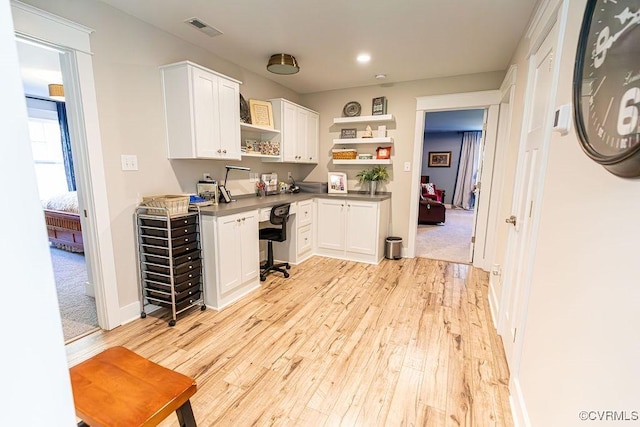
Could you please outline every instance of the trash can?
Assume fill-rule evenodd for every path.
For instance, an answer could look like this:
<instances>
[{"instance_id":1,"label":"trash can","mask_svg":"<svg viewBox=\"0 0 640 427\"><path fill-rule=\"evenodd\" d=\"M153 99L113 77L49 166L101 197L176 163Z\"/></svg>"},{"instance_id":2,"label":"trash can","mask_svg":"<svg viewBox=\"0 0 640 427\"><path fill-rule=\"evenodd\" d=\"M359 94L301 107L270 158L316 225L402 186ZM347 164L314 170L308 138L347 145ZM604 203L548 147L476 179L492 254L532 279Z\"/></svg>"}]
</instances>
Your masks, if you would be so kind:
<instances>
[{"instance_id":1,"label":"trash can","mask_svg":"<svg viewBox=\"0 0 640 427\"><path fill-rule=\"evenodd\" d=\"M401 258L402 241L402 237L395 237L391 236L386 238L385 251L385 258L392 259L396 260Z\"/></svg>"}]
</instances>

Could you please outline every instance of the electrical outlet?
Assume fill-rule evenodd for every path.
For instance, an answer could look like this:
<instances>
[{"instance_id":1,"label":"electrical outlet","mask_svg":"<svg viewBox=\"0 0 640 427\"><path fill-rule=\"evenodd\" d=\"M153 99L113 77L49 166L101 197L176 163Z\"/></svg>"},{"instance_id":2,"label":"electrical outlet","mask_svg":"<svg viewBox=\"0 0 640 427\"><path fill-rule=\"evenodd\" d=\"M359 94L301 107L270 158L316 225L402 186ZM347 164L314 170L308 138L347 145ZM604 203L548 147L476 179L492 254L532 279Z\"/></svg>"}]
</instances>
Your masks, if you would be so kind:
<instances>
[{"instance_id":1,"label":"electrical outlet","mask_svg":"<svg viewBox=\"0 0 640 427\"><path fill-rule=\"evenodd\" d=\"M290 179L292 178L292 176L291 172L287 172L287 179L291 180Z\"/></svg>"}]
</instances>

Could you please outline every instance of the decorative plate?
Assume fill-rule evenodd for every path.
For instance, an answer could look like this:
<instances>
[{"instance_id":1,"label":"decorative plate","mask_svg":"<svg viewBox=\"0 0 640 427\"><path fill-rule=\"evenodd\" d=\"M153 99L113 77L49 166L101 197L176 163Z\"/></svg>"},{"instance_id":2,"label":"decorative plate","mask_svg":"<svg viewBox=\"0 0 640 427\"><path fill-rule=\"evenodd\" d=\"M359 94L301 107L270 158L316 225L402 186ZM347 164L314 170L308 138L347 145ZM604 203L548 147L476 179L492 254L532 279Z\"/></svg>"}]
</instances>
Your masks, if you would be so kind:
<instances>
[{"instance_id":1,"label":"decorative plate","mask_svg":"<svg viewBox=\"0 0 640 427\"><path fill-rule=\"evenodd\" d=\"M360 116L361 110L361 105L357 102L351 101L353 102L349 102L344 106L343 111L343 115L346 117L353 117Z\"/></svg>"},{"instance_id":2,"label":"decorative plate","mask_svg":"<svg viewBox=\"0 0 640 427\"><path fill-rule=\"evenodd\" d=\"M241 122L248 124L251 124L249 108L247 103L241 93L240 95L240 118Z\"/></svg>"}]
</instances>

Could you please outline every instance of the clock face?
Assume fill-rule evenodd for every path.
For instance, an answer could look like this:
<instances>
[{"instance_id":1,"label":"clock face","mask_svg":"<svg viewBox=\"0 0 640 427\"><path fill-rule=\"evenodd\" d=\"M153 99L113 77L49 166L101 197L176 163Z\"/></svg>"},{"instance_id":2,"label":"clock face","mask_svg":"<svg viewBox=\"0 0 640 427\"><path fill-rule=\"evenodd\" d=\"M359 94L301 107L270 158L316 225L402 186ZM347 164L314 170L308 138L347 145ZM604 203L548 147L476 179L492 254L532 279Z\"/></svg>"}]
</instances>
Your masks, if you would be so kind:
<instances>
[{"instance_id":1,"label":"clock face","mask_svg":"<svg viewBox=\"0 0 640 427\"><path fill-rule=\"evenodd\" d=\"M576 126L584 150L593 159L602 164L615 174L623 176L640 176L640 96L640 2L636 0L589 0L586 10L579 41L574 78L574 102Z\"/></svg>"}]
</instances>

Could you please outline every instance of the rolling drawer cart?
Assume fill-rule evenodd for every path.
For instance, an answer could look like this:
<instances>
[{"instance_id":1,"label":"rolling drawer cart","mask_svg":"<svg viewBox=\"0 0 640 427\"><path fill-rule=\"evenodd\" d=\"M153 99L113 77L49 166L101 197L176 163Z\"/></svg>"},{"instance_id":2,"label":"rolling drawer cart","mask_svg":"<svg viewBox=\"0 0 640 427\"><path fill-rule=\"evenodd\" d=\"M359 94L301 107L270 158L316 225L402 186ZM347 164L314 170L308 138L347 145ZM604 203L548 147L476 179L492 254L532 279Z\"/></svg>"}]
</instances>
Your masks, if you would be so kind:
<instances>
[{"instance_id":1,"label":"rolling drawer cart","mask_svg":"<svg viewBox=\"0 0 640 427\"><path fill-rule=\"evenodd\" d=\"M167 208L150 207L143 204L136 208L135 214L138 267L140 286L141 317L146 318L145 302L158 306L171 308L172 317L168 326L175 326L177 315L198 304L203 312L206 308L204 297L204 270L202 266L202 249L200 241L200 211L172 215Z\"/></svg>"}]
</instances>

